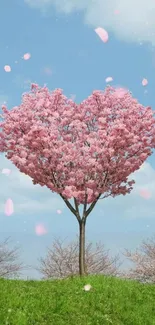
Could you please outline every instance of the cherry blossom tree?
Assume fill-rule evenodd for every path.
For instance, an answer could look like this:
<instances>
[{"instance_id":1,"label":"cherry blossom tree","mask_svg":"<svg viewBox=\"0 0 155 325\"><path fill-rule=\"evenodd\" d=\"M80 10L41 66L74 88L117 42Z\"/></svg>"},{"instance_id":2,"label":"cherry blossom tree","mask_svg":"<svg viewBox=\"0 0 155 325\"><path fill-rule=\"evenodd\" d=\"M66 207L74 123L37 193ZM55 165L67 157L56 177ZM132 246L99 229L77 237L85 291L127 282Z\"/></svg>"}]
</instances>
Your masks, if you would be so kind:
<instances>
[{"instance_id":1,"label":"cherry blossom tree","mask_svg":"<svg viewBox=\"0 0 155 325\"><path fill-rule=\"evenodd\" d=\"M48 252L44 259L42 256L39 260L40 264L36 269L44 275L43 279L72 277L79 274L79 263L78 258L79 254L78 235L77 239L65 245L64 244L64 240L57 238L55 238L50 248L48 248ZM101 242L97 242L94 249L91 242L87 242L85 252L85 265L87 274L94 274L115 275L115 276L120 274L119 266L123 263L119 261L119 254L114 257L110 258L109 254L109 250L106 252Z\"/></svg>"},{"instance_id":2,"label":"cherry blossom tree","mask_svg":"<svg viewBox=\"0 0 155 325\"><path fill-rule=\"evenodd\" d=\"M152 153L152 149L155 145L155 121L152 109L139 104L137 100L133 98L131 93L127 90L108 87L103 91L95 91L85 100L80 105L64 96L61 88L50 92L46 86L42 88L32 83L31 91L23 95L21 104L10 111L3 105L3 120L0 124L0 151L6 153L6 157L12 161L19 170L32 178L34 184L46 186L53 192L58 193L77 220L79 225L79 275L85 275L85 229L87 218L103 194L102 199L110 196L114 198L118 195L130 193L133 188L134 181L129 181L128 176L137 170ZM81 215L79 207L84 208ZM69 199L73 199L74 204L70 203Z\"/></svg>"},{"instance_id":3,"label":"cherry blossom tree","mask_svg":"<svg viewBox=\"0 0 155 325\"><path fill-rule=\"evenodd\" d=\"M5 278L10 278L19 276L21 271L25 268L23 264L23 263L18 261L19 255L19 247L15 247L11 249L8 246L9 242L9 238L7 238L7 239L0 243L0 277Z\"/></svg>"},{"instance_id":4,"label":"cherry blossom tree","mask_svg":"<svg viewBox=\"0 0 155 325\"><path fill-rule=\"evenodd\" d=\"M122 272L120 277L124 277L128 279L137 280L143 282L155 283L155 236L152 237L154 238L146 240L143 240L141 246L134 252L133 253L127 249L124 250L126 251L122 254L125 256L135 265L128 270L130 271Z\"/></svg>"}]
</instances>

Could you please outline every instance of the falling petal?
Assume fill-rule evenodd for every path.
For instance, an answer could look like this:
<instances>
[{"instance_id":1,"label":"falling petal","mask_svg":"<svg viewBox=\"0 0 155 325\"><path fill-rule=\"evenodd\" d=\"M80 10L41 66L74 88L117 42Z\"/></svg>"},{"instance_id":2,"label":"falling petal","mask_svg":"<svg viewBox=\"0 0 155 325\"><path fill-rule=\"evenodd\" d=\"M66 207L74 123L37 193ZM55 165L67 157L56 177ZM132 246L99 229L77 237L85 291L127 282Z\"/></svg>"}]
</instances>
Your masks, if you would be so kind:
<instances>
[{"instance_id":1,"label":"falling petal","mask_svg":"<svg viewBox=\"0 0 155 325\"><path fill-rule=\"evenodd\" d=\"M145 86L148 84L148 80L144 78L142 81L142 85Z\"/></svg>"},{"instance_id":2,"label":"falling petal","mask_svg":"<svg viewBox=\"0 0 155 325\"><path fill-rule=\"evenodd\" d=\"M139 195L145 199L147 199L151 198L152 195L151 194L148 190L144 189L142 190L141 190L139 194L141 194Z\"/></svg>"},{"instance_id":3,"label":"falling petal","mask_svg":"<svg viewBox=\"0 0 155 325\"><path fill-rule=\"evenodd\" d=\"M61 210L57 210L57 213L60 214L63 212Z\"/></svg>"},{"instance_id":4,"label":"falling petal","mask_svg":"<svg viewBox=\"0 0 155 325\"><path fill-rule=\"evenodd\" d=\"M76 95L74 94L70 94L70 98L74 101L76 97Z\"/></svg>"},{"instance_id":5,"label":"falling petal","mask_svg":"<svg viewBox=\"0 0 155 325\"><path fill-rule=\"evenodd\" d=\"M24 60L29 60L31 56L31 54L29 53L25 53L23 57Z\"/></svg>"},{"instance_id":6,"label":"falling petal","mask_svg":"<svg viewBox=\"0 0 155 325\"><path fill-rule=\"evenodd\" d=\"M5 207L5 214L8 216L12 215L14 211L13 204L12 200L10 199L9 198L6 202Z\"/></svg>"},{"instance_id":7,"label":"falling petal","mask_svg":"<svg viewBox=\"0 0 155 325\"><path fill-rule=\"evenodd\" d=\"M9 65L5 65L4 68L5 72L11 72L11 67Z\"/></svg>"},{"instance_id":8,"label":"falling petal","mask_svg":"<svg viewBox=\"0 0 155 325\"><path fill-rule=\"evenodd\" d=\"M88 291L93 287L89 284L88 284L84 286L84 290L87 291Z\"/></svg>"},{"instance_id":9,"label":"falling petal","mask_svg":"<svg viewBox=\"0 0 155 325\"><path fill-rule=\"evenodd\" d=\"M39 236L43 235L47 233L47 231L44 226L43 224L39 224L35 227L35 231L38 236Z\"/></svg>"},{"instance_id":10,"label":"falling petal","mask_svg":"<svg viewBox=\"0 0 155 325\"><path fill-rule=\"evenodd\" d=\"M46 67L45 69L44 67L44 73L47 75L52 75L52 71L50 67Z\"/></svg>"},{"instance_id":11,"label":"falling petal","mask_svg":"<svg viewBox=\"0 0 155 325\"><path fill-rule=\"evenodd\" d=\"M4 174L9 175L11 172L11 170L9 169L2 169L2 174Z\"/></svg>"},{"instance_id":12,"label":"falling petal","mask_svg":"<svg viewBox=\"0 0 155 325\"><path fill-rule=\"evenodd\" d=\"M105 44L107 42L109 37L107 31L105 29L98 27L100 28L95 29L96 34L100 37L100 38Z\"/></svg>"},{"instance_id":13,"label":"falling petal","mask_svg":"<svg viewBox=\"0 0 155 325\"><path fill-rule=\"evenodd\" d=\"M123 96L129 91L127 89L123 88L117 88L115 91L115 95L119 98L125 97Z\"/></svg>"},{"instance_id":14,"label":"falling petal","mask_svg":"<svg viewBox=\"0 0 155 325\"><path fill-rule=\"evenodd\" d=\"M108 77L104 80L108 83L110 82L114 80L113 79L112 77Z\"/></svg>"},{"instance_id":15,"label":"falling petal","mask_svg":"<svg viewBox=\"0 0 155 325\"><path fill-rule=\"evenodd\" d=\"M114 13L116 15L117 15L121 12L119 10L115 10Z\"/></svg>"}]
</instances>

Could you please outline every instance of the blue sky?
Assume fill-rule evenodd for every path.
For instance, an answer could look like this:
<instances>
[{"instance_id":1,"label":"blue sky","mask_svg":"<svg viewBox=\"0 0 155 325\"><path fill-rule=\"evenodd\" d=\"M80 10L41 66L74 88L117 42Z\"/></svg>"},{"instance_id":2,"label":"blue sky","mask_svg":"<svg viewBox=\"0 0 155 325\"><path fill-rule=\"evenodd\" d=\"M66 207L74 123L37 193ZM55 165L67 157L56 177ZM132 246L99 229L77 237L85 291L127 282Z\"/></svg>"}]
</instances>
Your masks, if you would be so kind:
<instances>
[{"instance_id":1,"label":"blue sky","mask_svg":"<svg viewBox=\"0 0 155 325\"><path fill-rule=\"evenodd\" d=\"M143 105L150 106L155 110L155 49L155 27L154 20L155 2L151 0L143 3L139 1L128 1L128 5L122 0L112 1L68 0L64 1L56 0L13 0L15 1L1 0L0 9L0 36L1 41L0 62L1 77L0 82L0 104L7 103L9 109L20 104L22 92L29 91L31 82L35 82L42 86L46 84L49 89L62 88L68 97L74 96L77 103L88 97L94 89L103 89L107 86L105 80L110 75L113 79L112 85L128 88ZM67 208L57 194L53 194L49 189L34 185L29 177L22 174L1 154L0 171L4 168L10 168L12 173L8 176L1 173L0 202L0 240L11 235L12 245L21 245L21 259L25 264L38 265L37 259L46 255L47 249L52 244L53 236L68 237L68 241L74 239L78 231L78 225L76 219ZM89 217L87 223L87 239L94 243L100 239L107 249L111 249L109 254L114 255L126 248L134 250L141 244L142 240L153 236L155 225L155 155L154 152L138 171L131 176L137 181L130 195L108 198L99 202ZM98 27L106 28L110 39L104 44L94 30ZM6 216L4 212L5 201L10 197L14 204L14 213L10 216ZM45 226L48 233L39 237L35 232L35 226L41 223ZM23 271L23 277L40 278L38 272L34 270ZM140 191L146 189L152 194L148 200L140 196ZM23 59L24 53L31 53L29 61ZM4 69L5 64L11 66L11 72L7 73ZM146 87L142 86L142 81L145 77L149 81ZM59 208L63 212L60 214L56 213ZM125 260L123 266L128 267ZM118 10L118 15L114 12Z\"/></svg>"}]
</instances>

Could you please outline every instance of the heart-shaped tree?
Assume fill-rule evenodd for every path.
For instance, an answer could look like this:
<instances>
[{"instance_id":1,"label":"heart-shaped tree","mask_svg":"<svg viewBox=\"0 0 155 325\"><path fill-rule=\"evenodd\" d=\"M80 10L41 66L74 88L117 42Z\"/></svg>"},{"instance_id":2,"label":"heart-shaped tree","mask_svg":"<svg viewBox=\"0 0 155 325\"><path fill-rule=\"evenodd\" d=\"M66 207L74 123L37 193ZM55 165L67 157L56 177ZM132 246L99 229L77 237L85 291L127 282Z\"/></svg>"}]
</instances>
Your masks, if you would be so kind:
<instances>
[{"instance_id":1,"label":"heart-shaped tree","mask_svg":"<svg viewBox=\"0 0 155 325\"><path fill-rule=\"evenodd\" d=\"M10 111L4 106L2 107L4 120L0 125L0 151L6 153L6 157L12 161L20 171L28 175L33 179L33 183L48 187L51 191L59 194L67 206L76 217L79 224L79 275L85 275L85 227L87 218L103 193L103 198L110 196L114 197L118 195L130 193L133 188L134 181L128 181L128 176L139 168L151 153L155 145L155 121L152 109L139 104L127 90L108 87L104 91L96 91L79 105L64 96L61 89L50 92L46 87L40 88L37 84L32 84L31 92L24 95L20 106L14 108ZM80 216L79 206L83 204L83 212ZM68 201L74 198L74 206Z\"/></svg>"}]
</instances>

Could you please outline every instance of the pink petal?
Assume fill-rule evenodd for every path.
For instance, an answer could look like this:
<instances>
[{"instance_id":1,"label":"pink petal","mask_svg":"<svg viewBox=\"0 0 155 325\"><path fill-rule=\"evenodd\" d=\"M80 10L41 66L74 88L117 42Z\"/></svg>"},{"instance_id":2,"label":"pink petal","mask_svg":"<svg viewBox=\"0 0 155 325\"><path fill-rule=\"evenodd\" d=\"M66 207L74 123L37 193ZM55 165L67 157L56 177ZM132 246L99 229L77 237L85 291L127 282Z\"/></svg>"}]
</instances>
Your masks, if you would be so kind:
<instances>
[{"instance_id":1,"label":"pink petal","mask_svg":"<svg viewBox=\"0 0 155 325\"><path fill-rule=\"evenodd\" d=\"M43 224L39 224L35 227L35 231L38 236L39 236L43 235L47 233L47 231L44 226Z\"/></svg>"},{"instance_id":2,"label":"pink petal","mask_svg":"<svg viewBox=\"0 0 155 325\"><path fill-rule=\"evenodd\" d=\"M105 80L107 83L113 81L113 78L111 77L107 77Z\"/></svg>"},{"instance_id":3,"label":"pink petal","mask_svg":"<svg viewBox=\"0 0 155 325\"><path fill-rule=\"evenodd\" d=\"M151 194L148 190L144 189L140 191L140 196L146 199L152 198L151 197L152 195Z\"/></svg>"},{"instance_id":4,"label":"pink petal","mask_svg":"<svg viewBox=\"0 0 155 325\"><path fill-rule=\"evenodd\" d=\"M9 215L13 214L14 210L13 203L11 199L9 199L6 201L5 208L5 213L7 216L11 216Z\"/></svg>"},{"instance_id":5,"label":"pink petal","mask_svg":"<svg viewBox=\"0 0 155 325\"><path fill-rule=\"evenodd\" d=\"M47 67L45 68L44 69L44 73L48 75L52 75L52 71L51 68Z\"/></svg>"},{"instance_id":6,"label":"pink petal","mask_svg":"<svg viewBox=\"0 0 155 325\"><path fill-rule=\"evenodd\" d=\"M57 213L60 214L63 212L61 210L57 210Z\"/></svg>"},{"instance_id":7,"label":"pink petal","mask_svg":"<svg viewBox=\"0 0 155 325\"><path fill-rule=\"evenodd\" d=\"M148 80L144 78L142 81L142 85L145 86L148 84Z\"/></svg>"},{"instance_id":8,"label":"pink petal","mask_svg":"<svg viewBox=\"0 0 155 325\"><path fill-rule=\"evenodd\" d=\"M88 284L84 286L84 290L87 291L88 291L93 287L89 284Z\"/></svg>"},{"instance_id":9,"label":"pink petal","mask_svg":"<svg viewBox=\"0 0 155 325\"><path fill-rule=\"evenodd\" d=\"M71 94L70 97L73 101L75 100L76 96L75 94Z\"/></svg>"},{"instance_id":10,"label":"pink petal","mask_svg":"<svg viewBox=\"0 0 155 325\"><path fill-rule=\"evenodd\" d=\"M11 172L11 170L9 169L2 169L2 174L4 174L9 175Z\"/></svg>"},{"instance_id":11,"label":"pink petal","mask_svg":"<svg viewBox=\"0 0 155 325\"><path fill-rule=\"evenodd\" d=\"M26 60L30 59L31 55L30 53L25 53L23 57L24 60Z\"/></svg>"},{"instance_id":12,"label":"pink petal","mask_svg":"<svg viewBox=\"0 0 155 325\"><path fill-rule=\"evenodd\" d=\"M120 13L120 11L119 10L115 10L114 13L116 15Z\"/></svg>"},{"instance_id":13,"label":"pink petal","mask_svg":"<svg viewBox=\"0 0 155 325\"><path fill-rule=\"evenodd\" d=\"M127 89L123 88L116 88L115 93L115 95L119 98L125 97L123 96L128 92Z\"/></svg>"},{"instance_id":14,"label":"pink petal","mask_svg":"<svg viewBox=\"0 0 155 325\"><path fill-rule=\"evenodd\" d=\"M96 34L100 37L103 42L106 43L107 42L109 37L107 31L105 29L98 27L100 28L95 29Z\"/></svg>"},{"instance_id":15,"label":"pink petal","mask_svg":"<svg viewBox=\"0 0 155 325\"><path fill-rule=\"evenodd\" d=\"M4 68L5 71L7 72L11 72L11 67L9 65L5 65Z\"/></svg>"}]
</instances>

